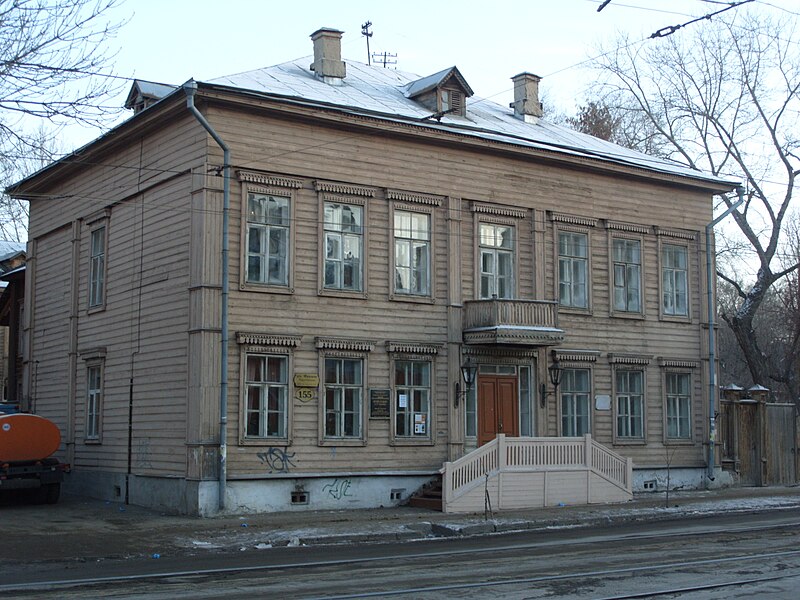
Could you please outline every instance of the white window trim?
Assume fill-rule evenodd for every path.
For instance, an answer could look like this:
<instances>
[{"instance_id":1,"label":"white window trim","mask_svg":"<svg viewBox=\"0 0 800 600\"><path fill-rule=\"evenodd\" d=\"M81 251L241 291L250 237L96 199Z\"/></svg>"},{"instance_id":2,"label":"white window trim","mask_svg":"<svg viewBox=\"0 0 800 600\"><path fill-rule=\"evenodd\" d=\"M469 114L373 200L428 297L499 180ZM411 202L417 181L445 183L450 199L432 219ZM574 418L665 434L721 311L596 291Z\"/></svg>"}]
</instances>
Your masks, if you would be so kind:
<instances>
[{"instance_id":1,"label":"white window trim","mask_svg":"<svg viewBox=\"0 0 800 600\"><path fill-rule=\"evenodd\" d=\"M641 320L646 318L646 284L647 278L645 254L646 250L643 236L611 234L608 239L608 289L609 315L613 317L633 319L637 319ZM640 311L626 311L616 309L614 303L614 240L622 240L635 241L639 243L640 256L639 271L639 297Z\"/></svg>"},{"instance_id":2,"label":"white window trim","mask_svg":"<svg viewBox=\"0 0 800 600\"><path fill-rule=\"evenodd\" d=\"M480 224L487 224L513 227L513 247L511 251L513 256L512 280L512 296L504 300L512 300L520 298L519 282L520 278L519 270L520 256L520 229L521 221L526 217L526 211L500 206L489 205L482 203L472 202L471 209L474 215L473 224L473 237L474 241L473 248L473 296L475 300L486 300L491 298L481 298L481 278L482 270L480 235Z\"/></svg>"},{"instance_id":3,"label":"white window trim","mask_svg":"<svg viewBox=\"0 0 800 600\"><path fill-rule=\"evenodd\" d=\"M613 441L614 445L625 446L641 446L647 444L648 432L647 420L648 408L647 396L648 389L647 364L636 360L626 361L612 362L612 378L611 382L612 390L612 421ZM642 413L641 417L642 433L642 437L636 437L620 436L618 429L618 399L617 376L617 372L640 372L642 375L642 405L641 409Z\"/></svg>"},{"instance_id":4,"label":"white window trim","mask_svg":"<svg viewBox=\"0 0 800 600\"><path fill-rule=\"evenodd\" d=\"M553 283L553 297L557 303L559 312L589 316L593 315L593 236L591 221L575 217L577 224L573 224L569 217L564 216L559 219L553 218L554 223L553 230L553 267L552 271ZM561 232L587 235L587 271L586 275L587 287L587 307L566 306L560 304L559 275L560 249L559 238Z\"/></svg>"},{"instance_id":5,"label":"white window trim","mask_svg":"<svg viewBox=\"0 0 800 600\"><path fill-rule=\"evenodd\" d=\"M318 266L318 296L332 296L368 299L368 268L369 262L367 258L369 253L369 221L368 204L364 198L353 196L335 194L328 192L320 191L318 208L320 217L318 231L319 247ZM325 207L327 203L343 205L357 206L362 209L361 256L361 290L352 290L330 287L325 287L326 248L325 239L326 234L325 223Z\"/></svg>"},{"instance_id":6,"label":"white window trim","mask_svg":"<svg viewBox=\"0 0 800 600\"><path fill-rule=\"evenodd\" d=\"M389 220L390 233L389 238L389 251L390 263L389 267L390 287L389 300L430 304L436 303L436 277L435 268L436 258L435 254L436 240L436 227L435 206L427 202L413 203L407 198L403 201L391 201ZM396 288L396 271L395 215L396 211L409 212L428 215L430 232L428 259L428 275L429 295L421 295L398 292Z\"/></svg>"},{"instance_id":7,"label":"white window trim","mask_svg":"<svg viewBox=\"0 0 800 600\"><path fill-rule=\"evenodd\" d=\"M571 362L566 364L562 364L562 368L574 370L584 370L589 372L588 409L588 432L593 435L593 430L595 423L594 404L593 400L594 396L594 387L595 381L593 363L588 362ZM560 385L556 397L557 430L559 436L565 436L563 429L563 422L562 397L563 389Z\"/></svg>"},{"instance_id":8,"label":"white window trim","mask_svg":"<svg viewBox=\"0 0 800 600\"><path fill-rule=\"evenodd\" d=\"M240 241L240 265L239 272L240 289L244 291L284 294L293 294L296 267L295 252L295 241L297 229L298 190L304 186L301 180L285 177L239 170L238 175L242 183ZM284 197L289 199L289 233L287 243L287 285L282 285L247 281L248 247L248 222L247 218L248 198L250 193Z\"/></svg>"},{"instance_id":9,"label":"white window trim","mask_svg":"<svg viewBox=\"0 0 800 600\"><path fill-rule=\"evenodd\" d=\"M699 363L692 361L662 361L662 373L661 396L663 400L662 420L663 426L663 444L671 446L689 446L695 444L695 429L697 405L702 393L696 388L699 382L694 371ZM668 374L681 374L689 376L689 437L668 437L668 407L666 379Z\"/></svg>"},{"instance_id":10,"label":"white window trim","mask_svg":"<svg viewBox=\"0 0 800 600\"><path fill-rule=\"evenodd\" d=\"M435 387L437 365L434 354L414 354L392 353L390 361L391 392L390 431L390 445L397 446L430 446L435 445L436 399L436 391ZM396 386L394 375L396 363L405 361L422 362L428 363L430 371L429 399L427 431L425 436L416 436L412 435L402 436L396 434L397 402Z\"/></svg>"},{"instance_id":11,"label":"white window trim","mask_svg":"<svg viewBox=\"0 0 800 600\"><path fill-rule=\"evenodd\" d=\"M294 367L294 351L299 345L301 340L300 336L276 334L237 332L236 337L239 348L239 431L238 445L243 446L290 446L292 442L294 391L293 379ZM287 379L286 433L285 437L265 437L247 436L246 430L247 418L247 401L246 366L247 356L255 354L277 356L285 356L287 360Z\"/></svg>"},{"instance_id":12,"label":"white window trim","mask_svg":"<svg viewBox=\"0 0 800 600\"><path fill-rule=\"evenodd\" d=\"M679 238L670 238L664 239L663 235L658 238L658 252L659 274L658 280L659 316L660 320L667 321L689 323L692 319L692 301L693 297L692 288L692 280L691 257L689 242ZM663 294L663 285L664 261L663 256L664 246L675 246L684 248L686 252L686 292L687 314L683 315L667 314L664 309Z\"/></svg>"}]
</instances>

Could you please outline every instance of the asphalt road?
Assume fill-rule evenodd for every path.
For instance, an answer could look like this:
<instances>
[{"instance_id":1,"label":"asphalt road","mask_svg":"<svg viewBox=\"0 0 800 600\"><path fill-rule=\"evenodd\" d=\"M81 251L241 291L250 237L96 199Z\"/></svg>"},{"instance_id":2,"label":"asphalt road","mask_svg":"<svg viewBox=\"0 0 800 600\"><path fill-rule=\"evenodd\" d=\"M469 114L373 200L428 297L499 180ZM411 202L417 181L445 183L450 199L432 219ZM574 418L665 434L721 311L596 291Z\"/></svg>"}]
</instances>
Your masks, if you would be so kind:
<instances>
[{"instance_id":1,"label":"asphalt road","mask_svg":"<svg viewBox=\"0 0 800 600\"><path fill-rule=\"evenodd\" d=\"M755 514L721 515L694 520L630 523L607 528L561 529L479 537L390 544L278 548L177 557L164 560L109 560L74 564L42 563L26 570L22 565L5 574L0 594L21 598L288 598L577 598L775 598L796 600L800 586L800 511L793 509Z\"/></svg>"}]
</instances>

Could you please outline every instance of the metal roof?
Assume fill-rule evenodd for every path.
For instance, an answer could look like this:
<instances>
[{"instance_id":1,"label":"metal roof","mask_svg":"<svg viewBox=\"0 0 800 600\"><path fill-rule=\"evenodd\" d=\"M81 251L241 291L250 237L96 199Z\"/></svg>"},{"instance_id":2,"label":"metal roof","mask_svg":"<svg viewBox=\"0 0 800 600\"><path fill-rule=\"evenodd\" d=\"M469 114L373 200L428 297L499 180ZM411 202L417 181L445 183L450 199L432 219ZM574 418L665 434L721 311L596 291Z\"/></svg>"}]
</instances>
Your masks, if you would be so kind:
<instances>
[{"instance_id":1,"label":"metal roof","mask_svg":"<svg viewBox=\"0 0 800 600\"><path fill-rule=\"evenodd\" d=\"M430 110L408 97L409 87L440 79L452 71L452 67L423 78L411 73L346 60L346 77L335 86L320 80L309 67L314 58L309 56L272 66L210 80L209 84L264 94L312 101L350 113L366 113L425 124L430 127L484 139L632 166L672 175L689 177L724 187L733 187L738 183L707 174L676 162L654 157L539 119L534 124L515 117L511 109L486 99L475 96L468 100L465 117L448 114L432 122Z\"/></svg>"}]
</instances>

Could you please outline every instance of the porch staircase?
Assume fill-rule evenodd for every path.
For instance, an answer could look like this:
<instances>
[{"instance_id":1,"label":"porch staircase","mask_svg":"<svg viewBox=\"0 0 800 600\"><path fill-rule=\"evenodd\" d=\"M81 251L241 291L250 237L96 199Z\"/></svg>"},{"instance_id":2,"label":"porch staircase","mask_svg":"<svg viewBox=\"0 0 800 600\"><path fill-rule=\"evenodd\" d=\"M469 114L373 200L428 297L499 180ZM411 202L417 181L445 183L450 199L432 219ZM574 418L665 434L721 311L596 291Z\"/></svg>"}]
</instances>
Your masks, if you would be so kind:
<instances>
[{"instance_id":1,"label":"porch staircase","mask_svg":"<svg viewBox=\"0 0 800 600\"><path fill-rule=\"evenodd\" d=\"M443 485L442 476L438 475L434 479L427 483L410 497L408 503L409 506L431 510L442 511Z\"/></svg>"},{"instance_id":2,"label":"porch staircase","mask_svg":"<svg viewBox=\"0 0 800 600\"><path fill-rule=\"evenodd\" d=\"M495 510L536 508L547 506L607 503L628 501L632 499L632 460L622 456L592 439L590 435L569 438L546 437L542 438L522 437L509 438L500 433L495 439L455 461L445 463L442 469L441 491L433 486L427 500L423 489L419 502L432 502L435 496L438 500L436 506L445 513L481 512L489 501Z\"/></svg>"}]
</instances>

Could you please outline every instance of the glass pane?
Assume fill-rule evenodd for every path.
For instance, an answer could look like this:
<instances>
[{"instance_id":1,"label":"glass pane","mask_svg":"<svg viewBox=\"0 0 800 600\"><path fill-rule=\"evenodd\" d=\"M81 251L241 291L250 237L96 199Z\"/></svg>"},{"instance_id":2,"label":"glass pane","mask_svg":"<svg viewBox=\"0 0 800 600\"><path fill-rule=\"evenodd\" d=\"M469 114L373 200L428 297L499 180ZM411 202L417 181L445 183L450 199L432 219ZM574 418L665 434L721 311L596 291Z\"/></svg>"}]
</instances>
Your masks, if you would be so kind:
<instances>
[{"instance_id":1,"label":"glass pane","mask_svg":"<svg viewBox=\"0 0 800 600\"><path fill-rule=\"evenodd\" d=\"M265 358L258 356L247 356L247 373L246 377L248 381L255 382L260 382L264 381L264 368Z\"/></svg>"},{"instance_id":2,"label":"glass pane","mask_svg":"<svg viewBox=\"0 0 800 600\"><path fill-rule=\"evenodd\" d=\"M497 235L497 239L496 241L498 246L507 249L513 248L513 227L498 227Z\"/></svg>"},{"instance_id":3,"label":"glass pane","mask_svg":"<svg viewBox=\"0 0 800 600\"><path fill-rule=\"evenodd\" d=\"M422 240L430 240L429 223L429 215L413 214L412 219L413 233L412 235L413 239Z\"/></svg>"},{"instance_id":4,"label":"glass pane","mask_svg":"<svg viewBox=\"0 0 800 600\"><path fill-rule=\"evenodd\" d=\"M480 224L480 245L494 247L495 245L495 229L492 225L484 224Z\"/></svg>"},{"instance_id":5,"label":"glass pane","mask_svg":"<svg viewBox=\"0 0 800 600\"><path fill-rule=\"evenodd\" d=\"M266 198L262 196L258 196L250 194L248 198L248 221L252 222L261 223L265 222L266 209L265 208Z\"/></svg>"},{"instance_id":6,"label":"glass pane","mask_svg":"<svg viewBox=\"0 0 800 600\"><path fill-rule=\"evenodd\" d=\"M289 226L289 205L288 198L274 197L269 197L268 204L268 216L267 221L271 224Z\"/></svg>"},{"instance_id":7,"label":"glass pane","mask_svg":"<svg viewBox=\"0 0 800 600\"><path fill-rule=\"evenodd\" d=\"M411 213L396 211L394 216L395 226L395 237L411 238Z\"/></svg>"},{"instance_id":8,"label":"glass pane","mask_svg":"<svg viewBox=\"0 0 800 600\"><path fill-rule=\"evenodd\" d=\"M336 359L325 359L325 383L339 383L339 378L338 374L339 372L339 367L340 361Z\"/></svg>"}]
</instances>

